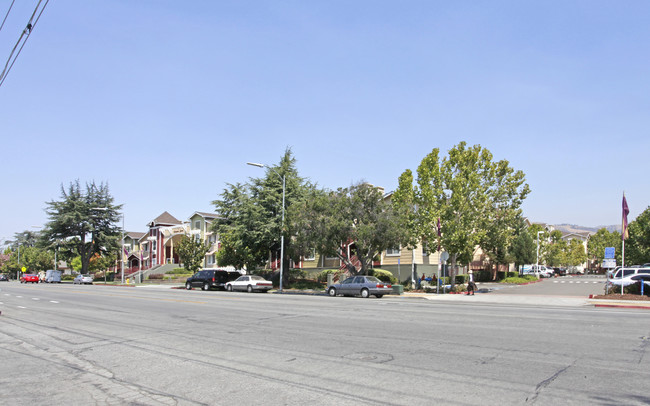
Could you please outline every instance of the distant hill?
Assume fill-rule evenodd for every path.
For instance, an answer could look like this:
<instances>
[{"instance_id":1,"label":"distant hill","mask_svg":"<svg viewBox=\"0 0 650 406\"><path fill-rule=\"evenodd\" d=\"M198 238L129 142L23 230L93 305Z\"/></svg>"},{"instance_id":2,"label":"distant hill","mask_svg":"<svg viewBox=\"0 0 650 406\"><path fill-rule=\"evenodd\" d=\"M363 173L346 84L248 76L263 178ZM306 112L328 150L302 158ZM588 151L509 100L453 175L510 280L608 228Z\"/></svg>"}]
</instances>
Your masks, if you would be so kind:
<instances>
[{"instance_id":1,"label":"distant hill","mask_svg":"<svg viewBox=\"0 0 650 406\"><path fill-rule=\"evenodd\" d=\"M611 232L616 231L620 232L621 228L621 225L606 225L595 227L588 227L570 224L558 224L552 226L559 230L566 233L587 232L594 233L598 231L599 229L604 228Z\"/></svg>"}]
</instances>

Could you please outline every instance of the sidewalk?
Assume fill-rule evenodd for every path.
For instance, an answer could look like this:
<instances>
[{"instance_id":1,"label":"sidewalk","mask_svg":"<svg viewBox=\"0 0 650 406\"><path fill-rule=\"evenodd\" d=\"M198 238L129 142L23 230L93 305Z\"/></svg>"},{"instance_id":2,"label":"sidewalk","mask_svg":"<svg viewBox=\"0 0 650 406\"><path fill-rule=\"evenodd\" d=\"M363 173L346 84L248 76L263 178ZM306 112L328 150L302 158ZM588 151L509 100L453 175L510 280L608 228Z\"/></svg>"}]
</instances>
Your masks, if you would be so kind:
<instances>
[{"instance_id":1,"label":"sidewalk","mask_svg":"<svg viewBox=\"0 0 650 406\"><path fill-rule=\"evenodd\" d=\"M521 295L511 294L505 295L478 291L475 295L469 296L465 294L441 294L417 292L417 293L406 292L402 295L388 295L383 298L396 300L403 299L420 299L443 302L478 303L488 303L514 305L538 306L584 307L588 306L599 307L612 307L642 309L650 309L650 301L605 300L601 299L591 299L587 297L541 295ZM185 285L179 284L137 284L136 288L165 289L182 289ZM314 295L326 295L325 291L286 289L283 294ZM268 293L278 294L278 290L272 290Z\"/></svg>"},{"instance_id":2,"label":"sidewalk","mask_svg":"<svg viewBox=\"0 0 650 406\"><path fill-rule=\"evenodd\" d=\"M502 295L490 293L477 293L473 296L469 296L465 294L448 294L422 293L410 293L406 292L402 297L407 298L419 298L434 301L472 303L470 302L537 306L535 305L550 306L581 307L587 306L602 307L614 307L627 308L646 309L650 310L650 301L605 300L601 299L591 299L587 297L539 295Z\"/></svg>"}]
</instances>

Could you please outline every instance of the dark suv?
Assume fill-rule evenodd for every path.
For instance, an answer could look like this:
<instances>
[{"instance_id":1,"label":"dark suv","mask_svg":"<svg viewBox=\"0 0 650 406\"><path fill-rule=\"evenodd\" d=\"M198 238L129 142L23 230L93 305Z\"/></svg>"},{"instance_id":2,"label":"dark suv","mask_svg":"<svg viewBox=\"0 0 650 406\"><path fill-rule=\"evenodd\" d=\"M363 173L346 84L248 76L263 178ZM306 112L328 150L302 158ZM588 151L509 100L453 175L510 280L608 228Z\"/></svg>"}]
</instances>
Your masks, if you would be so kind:
<instances>
[{"instance_id":1,"label":"dark suv","mask_svg":"<svg viewBox=\"0 0 650 406\"><path fill-rule=\"evenodd\" d=\"M235 271L215 270L201 270L188 278L185 284L185 289L190 290L194 287L200 287L204 290L209 290L212 288L224 289L226 283L236 279L241 275L240 273Z\"/></svg>"}]
</instances>

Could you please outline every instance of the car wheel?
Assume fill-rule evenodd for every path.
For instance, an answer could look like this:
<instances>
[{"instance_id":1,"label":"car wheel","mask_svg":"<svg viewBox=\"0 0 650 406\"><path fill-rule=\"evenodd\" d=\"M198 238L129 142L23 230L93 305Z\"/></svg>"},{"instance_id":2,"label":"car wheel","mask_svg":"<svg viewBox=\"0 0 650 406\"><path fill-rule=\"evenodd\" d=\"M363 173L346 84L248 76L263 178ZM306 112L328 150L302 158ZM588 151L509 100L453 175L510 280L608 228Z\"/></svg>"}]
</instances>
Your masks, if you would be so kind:
<instances>
[{"instance_id":1,"label":"car wheel","mask_svg":"<svg viewBox=\"0 0 650 406\"><path fill-rule=\"evenodd\" d=\"M248 285L247 290L248 293L252 293L253 291L253 289L251 285Z\"/></svg>"},{"instance_id":2,"label":"car wheel","mask_svg":"<svg viewBox=\"0 0 650 406\"><path fill-rule=\"evenodd\" d=\"M228 284L227 286L226 284L226 289L228 292L232 292L233 290L233 289L232 285Z\"/></svg>"},{"instance_id":3,"label":"car wheel","mask_svg":"<svg viewBox=\"0 0 650 406\"><path fill-rule=\"evenodd\" d=\"M366 298L368 298L370 295L369 290L365 288L363 289L362 289L360 293L361 293L361 297Z\"/></svg>"},{"instance_id":4,"label":"car wheel","mask_svg":"<svg viewBox=\"0 0 650 406\"><path fill-rule=\"evenodd\" d=\"M190 282L186 282L185 286L186 290L191 290L192 288L192 287Z\"/></svg>"},{"instance_id":5,"label":"car wheel","mask_svg":"<svg viewBox=\"0 0 650 406\"><path fill-rule=\"evenodd\" d=\"M329 288L328 292L329 296L334 297L337 295L336 288L332 287L330 288Z\"/></svg>"},{"instance_id":6,"label":"car wheel","mask_svg":"<svg viewBox=\"0 0 650 406\"><path fill-rule=\"evenodd\" d=\"M208 283L204 283L203 287L201 288L205 291L209 290L210 289L210 285Z\"/></svg>"},{"instance_id":7,"label":"car wheel","mask_svg":"<svg viewBox=\"0 0 650 406\"><path fill-rule=\"evenodd\" d=\"M383 294L379 294L375 295L377 298L382 298L383 296Z\"/></svg>"}]
</instances>

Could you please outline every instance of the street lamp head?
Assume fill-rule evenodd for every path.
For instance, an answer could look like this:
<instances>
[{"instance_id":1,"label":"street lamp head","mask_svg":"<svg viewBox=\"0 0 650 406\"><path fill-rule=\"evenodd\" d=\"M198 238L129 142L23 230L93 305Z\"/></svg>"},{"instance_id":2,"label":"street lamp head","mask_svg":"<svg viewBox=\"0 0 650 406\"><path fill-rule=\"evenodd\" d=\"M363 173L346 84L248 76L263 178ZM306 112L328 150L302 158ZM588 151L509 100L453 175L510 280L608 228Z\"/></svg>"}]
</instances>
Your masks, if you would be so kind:
<instances>
[{"instance_id":1,"label":"street lamp head","mask_svg":"<svg viewBox=\"0 0 650 406\"><path fill-rule=\"evenodd\" d=\"M247 162L247 165L258 167L262 168L266 166L265 165L260 163Z\"/></svg>"}]
</instances>

